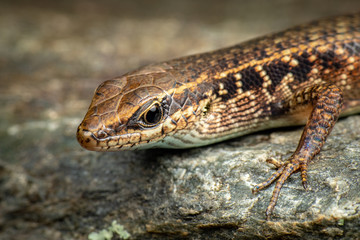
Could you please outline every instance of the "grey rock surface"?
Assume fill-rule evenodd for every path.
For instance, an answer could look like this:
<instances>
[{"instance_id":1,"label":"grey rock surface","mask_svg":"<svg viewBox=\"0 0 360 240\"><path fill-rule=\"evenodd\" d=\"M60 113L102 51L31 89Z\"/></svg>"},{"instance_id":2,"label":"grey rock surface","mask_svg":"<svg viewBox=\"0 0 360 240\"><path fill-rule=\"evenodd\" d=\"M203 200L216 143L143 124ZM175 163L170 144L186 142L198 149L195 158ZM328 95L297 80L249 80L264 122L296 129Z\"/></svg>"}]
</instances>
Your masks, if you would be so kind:
<instances>
[{"instance_id":1,"label":"grey rock surface","mask_svg":"<svg viewBox=\"0 0 360 240\"><path fill-rule=\"evenodd\" d=\"M81 149L75 138L76 129L87 109L96 86L104 80L124 73L145 64L224 47L258 36L322 17L360 11L359 0L335 1L280 1L214 1L101 1L38 1L1 1L0 6L0 239L87 239L90 233L106 229L116 220L135 239L263 239L267 238L300 239L360 239L360 142L360 115L344 118L338 122L322 151L309 167L310 191L303 191L299 173L292 175L282 190L272 221L265 221L264 212L271 197L273 186L255 195L251 193L252 187L270 176L274 168L265 162L266 158L287 159L296 148L302 129L294 128L262 132L207 147L183 150L167 150L159 149L135 152L97 153Z\"/></svg>"}]
</instances>

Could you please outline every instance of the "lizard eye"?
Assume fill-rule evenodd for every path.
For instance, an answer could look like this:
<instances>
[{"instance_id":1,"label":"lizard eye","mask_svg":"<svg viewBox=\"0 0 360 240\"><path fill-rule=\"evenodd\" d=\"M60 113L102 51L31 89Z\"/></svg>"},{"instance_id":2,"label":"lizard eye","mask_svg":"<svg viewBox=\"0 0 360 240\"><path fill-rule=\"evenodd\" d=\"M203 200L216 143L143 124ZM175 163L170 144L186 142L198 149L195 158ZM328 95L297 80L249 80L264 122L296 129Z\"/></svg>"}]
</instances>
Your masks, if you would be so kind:
<instances>
[{"instance_id":1,"label":"lizard eye","mask_svg":"<svg viewBox=\"0 0 360 240\"><path fill-rule=\"evenodd\" d=\"M163 116L163 110L159 103L160 102L155 102L149 106L144 112L141 117L142 123L142 125L146 127L150 127L154 126L160 122Z\"/></svg>"}]
</instances>

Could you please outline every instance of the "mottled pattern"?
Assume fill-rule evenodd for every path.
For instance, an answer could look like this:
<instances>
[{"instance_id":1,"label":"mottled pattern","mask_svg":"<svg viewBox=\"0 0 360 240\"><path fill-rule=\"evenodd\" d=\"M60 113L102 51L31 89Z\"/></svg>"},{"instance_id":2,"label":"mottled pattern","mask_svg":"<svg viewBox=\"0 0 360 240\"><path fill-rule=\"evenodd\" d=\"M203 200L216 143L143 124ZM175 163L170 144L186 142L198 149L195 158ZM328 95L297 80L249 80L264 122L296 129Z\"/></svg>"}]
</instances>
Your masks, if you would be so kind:
<instances>
[{"instance_id":1,"label":"mottled pattern","mask_svg":"<svg viewBox=\"0 0 360 240\"><path fill-rule=\"evenodd\" d=\"M273 161L279 169L265 182L253 188L255 193L278 179L271 202L267 210L268 218L273 210L282 185L293 172L301 169L303 185L307 187L306 172L308 164L320 150L340 114L348 114L360 111L360 13L314 22L227 48L207 53L190 56L144 67L118 78L104 82L96 91L88 112L78 129L77 137L81 145L89 150L110 151L156 147L185 148L209 144L263 129L284 126L306 124L305 128L297 149L290 159L283 164ZM146 114L154 104L161 107L161 117L159 123L149 126L144 123Z\"/></svg>"}]
</instances>

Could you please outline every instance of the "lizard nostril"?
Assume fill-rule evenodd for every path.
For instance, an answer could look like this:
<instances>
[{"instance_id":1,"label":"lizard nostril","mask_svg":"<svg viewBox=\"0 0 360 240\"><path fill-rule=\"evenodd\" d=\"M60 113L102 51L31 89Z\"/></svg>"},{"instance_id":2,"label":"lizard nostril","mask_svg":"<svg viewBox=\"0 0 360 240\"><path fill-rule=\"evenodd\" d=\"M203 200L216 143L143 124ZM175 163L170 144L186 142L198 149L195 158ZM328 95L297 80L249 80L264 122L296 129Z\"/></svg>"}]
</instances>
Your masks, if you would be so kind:
<instances>
[{"instance_id":1,"label":"lizard nostril","mask_svg":"<svg viewBox=\"0 0 360 240\"><path fill-rule=\"evenodd\" d=\"M107 136L108 138L108 135L105 131L101 130L100 129L97 133L97 138L102 139L106 138Z\"/></svg>"}]
</instances>

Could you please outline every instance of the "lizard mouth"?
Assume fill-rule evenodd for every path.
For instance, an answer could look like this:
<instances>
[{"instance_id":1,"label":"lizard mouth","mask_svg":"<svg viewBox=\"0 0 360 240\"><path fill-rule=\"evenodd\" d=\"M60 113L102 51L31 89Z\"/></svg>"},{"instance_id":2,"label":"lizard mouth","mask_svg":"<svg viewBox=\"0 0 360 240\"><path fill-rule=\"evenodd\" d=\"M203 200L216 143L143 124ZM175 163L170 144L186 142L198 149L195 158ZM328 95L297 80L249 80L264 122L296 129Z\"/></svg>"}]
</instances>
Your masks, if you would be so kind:
<instances>
[{"instance_id":1,"label":"lizard mouth","mask_svg":"<svg viewBox=\"0 0 360 240\"><path fill-rule=\"evenodd\" d=\"M132 149L136 149L140 141L141 134L136 132L133 133L115 134L114 133L110 134L103 130L99 130L94 132L84 127L83 124L80 124L77 130L77 139L81 146L86 149L92 151L115 151Z\"/></svg>"}]
</instances>

